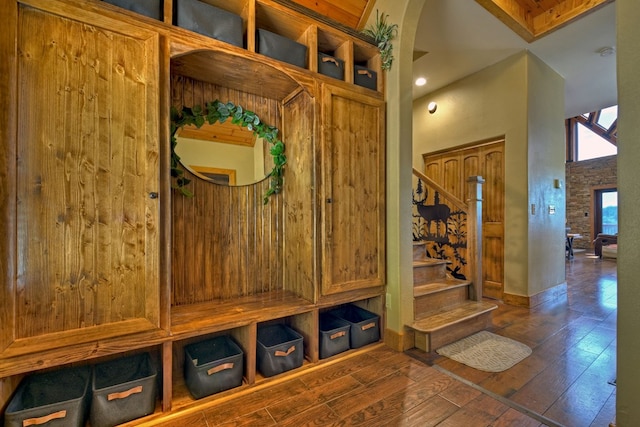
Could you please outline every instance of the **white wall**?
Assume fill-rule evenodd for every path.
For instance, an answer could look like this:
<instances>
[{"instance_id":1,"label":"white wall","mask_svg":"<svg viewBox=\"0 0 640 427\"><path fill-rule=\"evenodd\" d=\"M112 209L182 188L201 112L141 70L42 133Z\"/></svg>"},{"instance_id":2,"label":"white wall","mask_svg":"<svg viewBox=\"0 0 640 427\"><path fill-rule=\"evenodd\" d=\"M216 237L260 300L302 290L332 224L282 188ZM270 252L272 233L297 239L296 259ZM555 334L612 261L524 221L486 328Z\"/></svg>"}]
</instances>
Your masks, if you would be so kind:
<instances>
[{"instance_id":1,"label":"white wall","mask_svg":"<svg viewBox=\"0 0 640 427\"><path fill-rule=\"evenodd\" d=\"M565 183L565 166L564 79L534 55L529 55L527 71L528 92L528 198L529 202L528 223L528 295L534 295L544 290L565 282L565 255L566 193L564 185L559 188L554 188L554 179ZM536 214L531 214L531 204L536 204ZM550 214L549 209L552 205L555 209L555 214Z\"/></svg>"},{"instance_id":2,"label":"white wall","mask_svg":"<svg viewBox=\"0 0 640 427\"><path fill-rule=\"evenodd\" d=\"M413 273L412 262L411 205L412 105L412 91L413 51L416 28L425 0L377 0L374 7L381 12L389 15L388 22L400 24L399 36L393 42L395 57L391 70L385 73L387 111L386 122L386 169L387 183L386 187L387 275L387 298L386 327L397 333L399 338L403 337L404 325L412 321L413 313ZM401 347L401 343L388 341L389 333L386 341L395 347ZM375 22L375 10L371 15L369 22Z\"/></svg>"},{"instance_id":3,"label":"white wall","mask_svg":"<svg viewBox=\"0 0 640 427\"><path fill-rule=\"evenodd\" d=\"M618 273L618 320L617 329L618 341L617 364L617 427L630 427L638 425L640 418L640 406L637 401L640 394L640 261L640 201L640 184L638 186L640 158L640 87L638 81L638 70L640 70L640 51L637 44L640 39L640 3L636 0L616 0L618 33L617 46L617 58L619 106L618 129L618 187L620 198L619 208Z\"/></svg>"},{"instance_id":4,"label":"white wall","mask_svg":"<svg viewBox=\"0 0 640 427\"><path fill-rule=\"evenodd\" d=\"M422 171L424 167L422 157L425 153L499 137L505 136L505 205L504 292L512 295L529 296L564 282L564 197L562 192L549 192L547 184L553 177L564 179L564 141L563 108L564 81L560 76L531 54L525 51L414 101L413 165ZM439 103L435 115L427 114L427 104L432 101ZM537 216L529 217L531 202L546 209L537 209ZM549 204L556 205L556 215L552 217L544 213ZM546 155L554 157L547 162Z\"/></svg>"}]
</instances>

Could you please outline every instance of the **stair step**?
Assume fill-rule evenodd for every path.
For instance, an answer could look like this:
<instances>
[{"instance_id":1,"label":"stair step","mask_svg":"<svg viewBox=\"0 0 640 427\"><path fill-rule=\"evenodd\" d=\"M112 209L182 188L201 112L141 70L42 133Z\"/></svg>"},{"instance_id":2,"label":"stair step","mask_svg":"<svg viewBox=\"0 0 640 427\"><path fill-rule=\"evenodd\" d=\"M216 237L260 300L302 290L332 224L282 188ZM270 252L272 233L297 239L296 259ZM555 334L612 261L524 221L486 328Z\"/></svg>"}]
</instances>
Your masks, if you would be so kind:
<instances>
[{"instance_id":1,"label":"stair step","mask_svg":"<svg viewBox=\"0 0 640 427\"><path fill-rule=\"evenodd\" d=\"M424 259L426 256L426 242L422 241L414 241L413 244L413 259L416 260Z\"/></svg>"},{"instance_id":2,"label":"stair step","mask_svg":"<svg viewBox=\"0 0 640 427\"><path fill-rule=\"evenodd\" d=\"M432 266L434 267L442 265L447 265L453 263L449 260L432 258L423 258L425 259L418 260L414 260L413 262L413 266L416 267L421 267Z\"/></svg>"},{"instance_id":3,"label":"stair step","mask_svg":"<svg viewBox=\"0 0 640 427\"><path fill-rule=\"evenodd\" d=\"M447 279L443 280L414 286L414 298L422 296L436 293L460 287L468 286L472 283L469 281L454 279Z\"/></svg>"},{"instance_id":4,"label":"stair step","mask_svg":"<svg viewBox=\"0 0 640 427\"><path fill-rule=\"evenodd\" d=\"M489 312L497 308L496 304L483 301L469 301L450 310L443 312L434 314L413 322L410 327L418 332L427 333L432 333L456 324Z\"/></svg>"},{"instance_id":5,"label":"stair step","mask_svg":"<svg viewBox=\"0 0 640 427\"><path fill-rule=\"evenodd\" d=\"M426 258L421 260L414 260L413 265L413 270L414 286L439 281L446 280L447 273L446 266L451 262L447 260Z\"/></svg>"}]
</instances>

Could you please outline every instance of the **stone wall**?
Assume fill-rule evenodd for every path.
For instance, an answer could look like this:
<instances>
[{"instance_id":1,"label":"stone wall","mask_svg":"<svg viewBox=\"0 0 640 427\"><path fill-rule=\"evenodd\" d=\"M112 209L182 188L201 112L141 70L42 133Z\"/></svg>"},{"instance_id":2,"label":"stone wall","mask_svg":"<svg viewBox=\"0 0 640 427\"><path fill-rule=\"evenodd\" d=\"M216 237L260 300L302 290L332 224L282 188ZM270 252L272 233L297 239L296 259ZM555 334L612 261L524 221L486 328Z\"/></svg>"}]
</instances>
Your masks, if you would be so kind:
<instances>
[{"instance_id":1,"label":"stone wall","mask_svg":"<svg viewBox=\"0 0 640 427\"><path fill-rule=\"evenodd\" d=\"M566 163L566 211L567 227L570 227L570 233L580 233L584 238L574 240L574 248L592 249L593 233L592 193L594 188L613 187L617 187L617 155L584 161Z\"/></svg>"}]
</instances>

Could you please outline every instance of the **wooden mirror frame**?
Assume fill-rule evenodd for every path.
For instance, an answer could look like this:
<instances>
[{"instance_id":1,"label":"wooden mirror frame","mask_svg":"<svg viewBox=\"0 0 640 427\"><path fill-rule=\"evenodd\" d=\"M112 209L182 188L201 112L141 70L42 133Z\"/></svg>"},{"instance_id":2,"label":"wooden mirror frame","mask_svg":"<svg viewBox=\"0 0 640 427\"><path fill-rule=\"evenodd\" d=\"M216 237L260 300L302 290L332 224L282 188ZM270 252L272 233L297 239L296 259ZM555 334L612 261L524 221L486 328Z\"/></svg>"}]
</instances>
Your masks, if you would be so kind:
<instances>
[{"instance_id":1,"label":"wooden mirror frame","mask_svg":"<svg viewBox=\"0 0 640 427\"><path fill-rule=\"evenodd\" d=\"M273 158L273 169L266 176L270 181L270 185L264 197L264 204L268 203L270 196L281 192L283 181L283 170L287 161L284 144L278 137L278 128L263 123L255 113L229 102L223 103L218 100L207 102L204 109L200 106L189 107L183 106L181 110L171 107L171 177L173 181L172 187L181 192L185 196L192 198L193 194L186 186L192 181L184 176L184 171L180 167L180 159L175 150L177 143L176 133L181 127L193 125L199 128L206 123L213 124L217 122L223 123L230 118L232 123L246 128L255 135L262 138L272 145L269 152Z\"/></svg>"}]
</instances>

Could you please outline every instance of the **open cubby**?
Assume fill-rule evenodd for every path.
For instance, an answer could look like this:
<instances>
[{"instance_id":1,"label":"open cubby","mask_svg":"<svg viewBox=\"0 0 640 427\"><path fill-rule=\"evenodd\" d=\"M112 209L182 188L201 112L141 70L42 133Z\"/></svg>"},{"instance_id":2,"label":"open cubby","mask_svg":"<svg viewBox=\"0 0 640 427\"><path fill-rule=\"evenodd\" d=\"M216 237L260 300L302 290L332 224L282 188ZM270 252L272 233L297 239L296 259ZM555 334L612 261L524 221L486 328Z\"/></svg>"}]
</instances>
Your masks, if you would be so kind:
<instances>
[{"instance_id":1,"label":"open cubby","mask_svg":"<svg viewBox=\"0 0 640 427\"><path fill-rule=\"evenodd\" d=\"M344 61L345 71L343 80L348 83L353 83L353 66L356 64L364 66L379 74L377 92L383 92L384 86L379 53L376 46L330 26L324 22L318 22L312 18L272 0L239 0L235 1L215 0L198 0L204 3L235 14L242 18L243 48L251 53L258 53L257 30L263 29L301 44L307 47L306 69L314 73L318 72L318 53L327 54ZM224 43L176 25L175 6L179 0L164 0L164 23L168 25L171 42L174 46L176 54L182 54L182 50L202 50ZM152 25L154 20L125 9L107 4L105 7ZM258 61L264 61L265 55L260 55ZM236 46L229 45L231 50Z\"/></svg>"}]
</instances>

